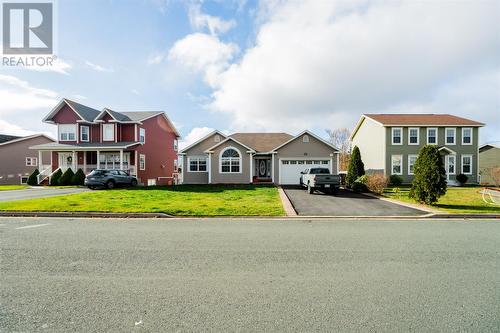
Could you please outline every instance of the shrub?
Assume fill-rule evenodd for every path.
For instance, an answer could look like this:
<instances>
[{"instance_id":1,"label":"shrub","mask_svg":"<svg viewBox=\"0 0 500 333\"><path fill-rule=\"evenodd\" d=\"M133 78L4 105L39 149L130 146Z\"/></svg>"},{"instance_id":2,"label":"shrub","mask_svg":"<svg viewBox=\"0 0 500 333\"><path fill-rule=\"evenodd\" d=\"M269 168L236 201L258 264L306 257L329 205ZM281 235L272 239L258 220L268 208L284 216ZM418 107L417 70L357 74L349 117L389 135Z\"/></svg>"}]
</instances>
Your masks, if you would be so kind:
<instances>
[{"instance_id":1,"label":"shrub","mask_svg":"<svg viewBox=\"0 0 500 333\"><path fill-rule=\"evenodd\" d=\"M385 188L387 187L388 183L388 179L383 174L379 173L376 173L369 176L368 177L366 184L369 191L374 192L372 193L382 194Z\"/></svg>"},{"instance_id":2,"label":"shrub","mask_svg":"<svg viewBox=\"0 0 500 333\"><path fill-rule=\"evenodd\" d=\"M60 186L64 186L71 185L71 181L73 176L74 176L74 172L70 169L72 168L68 168L59 179L59 184Z\"/></svg>"},{"instance_id":3,"label":"shrub","mask_svg":"<svg viewBox=\"0 0 500 333\"><path fill-rule=\"evenodd\" d=\"M390 184L394 186L400 186L402 184L403 180L403 178L401 176L397 175L391 175L390 178Z\"/></svg>"},{"instance_id":4,"label":"shrub","mask_svg":"<svg viewBox=\"0 0 500 333\"><path fill-rule=\"evenodd\" d=\"M355 180L355 182L359 182L366 185L368 180L368 176L367 175L363 175L359 177Z\"/></svg>"},{"instance_id":5,"label":"shrub","mask_svg":"<svg viewBox=\"0 0 500 333\"><path fill-rule=\"evenodd\" d=\"M468 179L467 175L466 175L462 173L456 176L456 180L460 183L460 186L462 186L466 183Z\"/></svg>"},{"instance_id":6,"label":"shrub","mask_svg":"<svg viewBox=\"0 0 500 333\"><path fill-rule=\"evenodd\" d=\"M367 190L367 186L361 182L355 181L352 185L351 187L353 191L358 192L366 192Z\"/></svg>"},{"instance_id":7,"label":"shrub","mask_svg":"<svg viewBox=\"0 0 500 333\"><path fill-rule=\"evenodd\" d=\"M33 186L39 185L38 184L38 179L37 177L40 173L38 169L35 169L31 175L29 177L27 181L27 184Z\"/></svg>"},{"instance_id":8,"label":"shrub","mask_svg":"<svg viewBox=\"0 0 500 333\"><path fill-rule=\"evenodd\" d=\"M61 169L58 169L55 173L54 172L50 178L50 186L58 186L59 184L59 179L61 178L62 174L62 173Z\"/></svg>"},{"instance_id":9,"label":"shrub","mask_svg":"<svg viewBox=\"0 0 500 333\"><path fill-rule=\"evenodd\" d=\"M353 149L350 159L349 163L348 172L346 178L346 185L347 187L351 187L356 180L361 176L365 175L364 165L361 158L361 154L359 149L356 145Z\"/></svg>"},{"instance_id":10,"label":"shrub","mask_svg":"<svg viewBox=\"0 0 500 333\"><path fill-rule=\"evenodd\" d=\"M414 177L409 196L420 202L431 205L437 202L440 196L444 195L446 192L446 174L443 165L440 153L437 147L432 145L426 145L420 151L414 166Z\"/></svg>"},{"instance_id":11,"label":"shrub","mask_svg":"<svg viewBox=\"0 0 500 333\"><path fill-rule=\"evenodd\" d=\"M71 180L71 184L74 185L84 185L85 175L82 169L78 169L76 173L73 176Z\"/></svg>"}]
</instances>

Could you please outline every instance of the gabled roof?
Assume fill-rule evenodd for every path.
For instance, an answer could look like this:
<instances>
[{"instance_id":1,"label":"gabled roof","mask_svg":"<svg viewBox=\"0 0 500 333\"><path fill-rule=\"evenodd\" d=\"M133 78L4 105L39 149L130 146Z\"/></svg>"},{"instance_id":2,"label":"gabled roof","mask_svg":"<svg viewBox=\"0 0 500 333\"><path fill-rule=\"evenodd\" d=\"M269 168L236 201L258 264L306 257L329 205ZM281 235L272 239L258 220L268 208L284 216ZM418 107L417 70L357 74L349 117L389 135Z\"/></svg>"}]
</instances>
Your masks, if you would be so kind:
<instances>
[{"instance_id":1,"label":"gabled roof","mask_svg":"<svg viewBox=\"0 0 500 333\"><path fill-rule=\"evenodd\" d=\"M397 126L395 125L408 126L414 125L417 126L425 126L429 125L440 126L483 126L486 124L464 118L448 114L364 114L364 116L368 117L385 126Z\"/></svg>"},{"instance_id":2,"label":"gabled roof","mask_svg":"<svg viewBox=\"0 0 500 333\"><path fill-rule=\"evenodd\" d=\"M192 148L205 140L213 135L218 134L224 138L224 139L228 137L227 136L221 132L217 130L214 130L200 139L194 142L181 150L180 150L179 154L183 154L186 151Z\"/></svg>"},{"instance_id":3,"label":"gabled roof","mask_svg":"<svg viewBox=\"0 0 500 333\"><path fill-rule=\"evenodd\" d=\"M228 141L232 141L248 149L248 152L257 152L252 148L245 144L230 136L215 145L204 151L207 152L211 152L217 147Z\"/></svg>"},{"instance_id":4,"label":"gabled roof","mask_svg":"<svg viewBox=\"0 0 500 333\"><path fill-rule=\"evenodd\" d=\"M500 141L496 141L498 142L492 142L484 144L483 143L480 147L479 145L479 149L481 149L489 146L490 147L500 149Z\"/></svg>"},{"instance_id":5,"label":"gabled roof","mask_svg":"<svg viewBox=\"0 0 500 333\"><path fill-rule=\"evenodd\" d=\"M298 138L306 134L313 137L326 145L327 145L337 151L339 151L340 150L331 143L321 138L310 131L308 130L304 130L304 131L293 137L287 141L280 145L274 148L273 151L276 151L288 144L292 142Z\"/></svg>"},{"instance_id":6,"label":"gabled roof","mask_svg":"<svg viewBox=\"0 0 500 333\"><path fill-rule=\"evenodd\" d=\"M276 147L289 140L293 138L293 136L289 134L285 133L235 133L230 135L230 137L235 139L251 148L257 152L270 152Z\"/></svg>"},{"instance_id":7,"label":"gabled roof","mask_svg":"<svg viewBox=\"0 0 500 333\"><path fill-rule=\"evenodd\" d=\"M12 141L12 140L21 138L20 136L16 136L0 134L0 144L10 141Z\"/></svg>"},{"instance_id":8,"label":"gabled roof","mask_svg":"<svg viewBox=\"0 0 500 333\"><path fill-rule=\"evenodd\" d=\"M6 135L0 135L0 146L22 141L27 140L38 137L44 137L54 142L56 141L52 138L44 134L34 134L36 135L32 135L23 137ZM5 138L14 138L6 141L2 141L2 138L7 139Z\"/></svg>"}]
</instances>

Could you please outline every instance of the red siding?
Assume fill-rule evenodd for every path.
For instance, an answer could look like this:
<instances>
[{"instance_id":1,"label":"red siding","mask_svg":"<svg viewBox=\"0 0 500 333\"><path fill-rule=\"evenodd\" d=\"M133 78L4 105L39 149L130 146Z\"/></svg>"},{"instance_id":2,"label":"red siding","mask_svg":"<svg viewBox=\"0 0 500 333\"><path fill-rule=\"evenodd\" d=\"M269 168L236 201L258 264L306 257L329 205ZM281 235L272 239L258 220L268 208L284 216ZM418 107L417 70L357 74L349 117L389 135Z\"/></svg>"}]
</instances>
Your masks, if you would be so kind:
<instances>
[{"instance_id":1,"label":"red siding","mask_svg":"<svg viewBox=\"0 0 500 333\"><path fill-rule=\"evenodd\" d=\"M81 120L81 119L69 106L65 105L61 109L52 119L55 123L60 124L75 124L77 120Z\"/></svg>"},{"instance_id":2,"label":"red siding","mask_svg":"<svg viewBox=\"0 0 500 333\"><path fill-rule=\"evenodd\" d=\"M146 143L137 147L137 167L139 180L147 186L147 179L156 179L157 185L164 185L172 181L172 175L174 171L174 160L177 159L177 153L173 147L176 136L173 130L163 116L160 115L144 121L140 127L145 128L146 132ZM139 154L144 154L146 158L146 170L139 170ZM168 178L162 178L158 179L158 177L170 177Z\"/></svg>"},{"instance_id":3,"label":"red siding","mask_svg":"<svg viewBox=\"0 0 500 333\"><path fill-rule=\"evenodd\" d=\"M134 141L135 141L135 137L134 132L135 125L133 124L122 124L121 127L121 141L127 142Z\"/></svg>"},{"instance_id":4,"label":"red siding","mask_svg":"<svg viewBox=\"0 0 500 333\"><path fill-rule=\"evenodd\" d=\"M100 125L98 124L96 125L92 125L91 132L91 138L92 142L100 142Z\"/></svg>"}]
</instances>

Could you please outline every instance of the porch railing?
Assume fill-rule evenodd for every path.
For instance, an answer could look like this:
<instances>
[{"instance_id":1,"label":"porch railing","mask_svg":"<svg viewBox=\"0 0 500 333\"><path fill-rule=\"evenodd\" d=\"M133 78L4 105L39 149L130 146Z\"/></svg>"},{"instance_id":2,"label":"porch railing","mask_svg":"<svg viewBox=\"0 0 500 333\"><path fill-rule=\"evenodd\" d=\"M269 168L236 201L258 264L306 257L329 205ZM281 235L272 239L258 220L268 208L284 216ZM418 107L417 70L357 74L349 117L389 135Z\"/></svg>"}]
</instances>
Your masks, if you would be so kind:
<instances>
[{"instance_id":1,"label":"porch railing","mask_svg":"<svg viewBox=\"0 0 500 333\"><path fill-rule=\"evenodd\" d=\"M52 165L46 165L40 164L39 167L40 172L37 176L37 183L40 184L53 173L52 169Z\"/></svg>"},{"instance_id":2,"label":"porch railing","mask_svg":"<svg viewBox=\"0 0 500 333\"><path fill-rule=\"evenodd\" d=\"M108 167L107 167L103 164L102 163L100 167L96 164L90 164L82 165L78 164L76 170L80 169L84 170L83 171L86 175L90 173L92 171L96 169L112 169L114 168ZM136 175L136 170L135 166L129 165L131 166L125 166L123 167L123 171L127 172L131 175ZM119 167L116 167L113 169L119 169Z\"/></svg>"}]
</instances>

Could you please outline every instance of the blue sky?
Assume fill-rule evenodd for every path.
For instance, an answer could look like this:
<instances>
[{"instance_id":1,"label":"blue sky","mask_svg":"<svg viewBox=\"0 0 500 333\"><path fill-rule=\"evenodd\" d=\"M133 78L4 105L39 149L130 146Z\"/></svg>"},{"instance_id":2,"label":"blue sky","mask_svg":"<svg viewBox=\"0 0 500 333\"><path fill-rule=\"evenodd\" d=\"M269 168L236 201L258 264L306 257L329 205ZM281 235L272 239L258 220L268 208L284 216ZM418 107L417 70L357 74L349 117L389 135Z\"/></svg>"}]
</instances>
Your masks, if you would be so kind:
<instances>
[{"instance_id":1,"label":"blue sky","mask_svg":"<svg viewBox=\"0 0 500 333\"><path fill-rule=\"evenodd\" d=\"M51 72L0 67L0 132L18 134L37 132L54 132L53 126L42 124L41 119L63 96L99 109L105 106L118 110L165 110L188 143L214 128L226 131L284 131L295 133L307 128L325 137L325 129L352 128L361 113L451 113L485 122L489 125L481 132L481 141L498 141L500 105L500 42L499 37L500 6L498 1L429 2L345 1L190 1L158 0L116 1L69 0L58 2L58 56L61 62Z\"/></svg>"}]
</instances>

